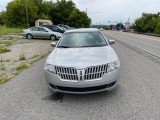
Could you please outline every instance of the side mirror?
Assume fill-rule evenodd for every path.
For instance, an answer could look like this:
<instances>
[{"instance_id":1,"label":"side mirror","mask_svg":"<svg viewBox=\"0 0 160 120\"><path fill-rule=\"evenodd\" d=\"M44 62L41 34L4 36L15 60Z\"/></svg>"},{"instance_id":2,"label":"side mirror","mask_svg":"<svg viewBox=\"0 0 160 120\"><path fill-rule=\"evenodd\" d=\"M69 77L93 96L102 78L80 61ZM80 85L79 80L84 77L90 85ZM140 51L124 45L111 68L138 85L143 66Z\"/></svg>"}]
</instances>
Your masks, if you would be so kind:
<instances>
[{"instance_id":1,"label":"side mirror","mask_svg":"<svg viewBox=\"0 0 160 120\"><path fill-rule=\"evenodd\" d=\"M115 44L115 40L109 40L109 43L110 45Z\"/></svg>"},{"instance_id":2,"label":"side mirror","mask_svg":"<svg viewBox=\"0 0 160 120\"><path fill-rule=\"evenodd\" d=\"M56 47L56 44L58 43L52 42L51 43L51 47Z\"/></svg>"},{"instance_id":3,"label":"side mirror","mask_svg":"<svg viewBox=\"0 0 160 120\"><path fill-rule=\"evenodd\" d=\"M46 29L45 32L48 32Z\"/></svg>"}]
</instances>

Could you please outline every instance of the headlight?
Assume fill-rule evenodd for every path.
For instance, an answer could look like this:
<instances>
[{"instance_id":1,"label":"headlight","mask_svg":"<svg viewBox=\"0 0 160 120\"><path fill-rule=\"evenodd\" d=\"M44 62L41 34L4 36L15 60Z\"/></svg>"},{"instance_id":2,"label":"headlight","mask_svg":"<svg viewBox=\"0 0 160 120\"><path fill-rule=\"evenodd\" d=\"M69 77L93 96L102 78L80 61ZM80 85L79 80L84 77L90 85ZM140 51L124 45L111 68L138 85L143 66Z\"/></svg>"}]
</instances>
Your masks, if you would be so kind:
<instances>
[{"instance_id":1,"label":"headlight","mask_svg":"<svg viewBox=\"0 0 160 120\"><path fill-rule=\"evenodd\" d=\"M56 73L55 68L56 67L50 64L45 64L45 70L49 71L50 72L55 74Z\"/></svg>"},{"instance_id":2,"label":"headlight","mask_svg":"<svg viewBox=\"0 0 160 120\"><path fill-rule=\"evenodd\" d=\"M110 72L116 69L120 66L120 64L119 60L116 60L116 61L109 63L107 68L107 72Z\"/></svg>"}]
</instances>

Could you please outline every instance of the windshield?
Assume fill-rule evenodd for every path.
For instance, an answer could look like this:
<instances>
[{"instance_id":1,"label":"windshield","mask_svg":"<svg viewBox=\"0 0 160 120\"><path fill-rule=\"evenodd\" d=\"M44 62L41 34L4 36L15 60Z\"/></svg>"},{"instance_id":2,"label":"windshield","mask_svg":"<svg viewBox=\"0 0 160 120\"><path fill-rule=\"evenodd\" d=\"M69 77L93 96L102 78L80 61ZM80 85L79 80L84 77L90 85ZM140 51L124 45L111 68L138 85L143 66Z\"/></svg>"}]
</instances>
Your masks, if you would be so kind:
<instances>
[{"instance_id":1,"label":"windshield","mask_svg":"<svg viewBox=\"0 0 160 120\"><path fill-rule=\"evenodd\" d=\"M66 25L62 26L67 29L71 28L70 27Z\"/></svg>"},{"instance_id":2,"label":"windshield","mask_svg":"<svg viewBox=\"0 0 160 120\"><path fill-rule=\"evenodd\" d=\"M68 33L64 34L64 35L61 39L57 47L62 47L66 48L73 47L95 47L106 46L107 44L106 40L104 38L100 32L76 32L74 33Z\"/></svg>"},{"instance_id":3,"label":"windshield","mask_svg":"<svg viewBox=\"0 0 160 120\"><path fill-rule=\"evenodd\" d=\"M63 27L60 27L65 31L67 31L67 29Z\"/></svg>"},{"instance_id":4,"label":"windshield","mask_svg":"<svg viewBox=\"0 0 160 120\"><path fill-rule=\"evenodd\" d=\"M42 27L49 32L53 32L51 30L46 27Z\"/></svg>"}]
</instances>

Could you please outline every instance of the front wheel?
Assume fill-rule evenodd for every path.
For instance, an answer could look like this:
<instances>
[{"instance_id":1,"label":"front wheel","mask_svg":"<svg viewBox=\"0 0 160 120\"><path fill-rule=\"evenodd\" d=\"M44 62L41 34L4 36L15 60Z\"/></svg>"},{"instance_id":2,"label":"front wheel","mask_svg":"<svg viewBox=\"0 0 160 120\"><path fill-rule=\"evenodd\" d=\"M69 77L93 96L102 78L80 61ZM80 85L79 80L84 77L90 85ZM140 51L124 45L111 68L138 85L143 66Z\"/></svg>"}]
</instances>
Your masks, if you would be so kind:
<instances>
[{"instance_id":1,"label":"front wheel","mask_svg":"<svg viewBox=\"0 0 160 120\"><path fill-rule=\"evenodd\" d=\"M56 40L56 39L55 35L51 35L50 38L52 40Z\"/></svg>"},{"instance_id":2,"label":"front wheel","mask_svg":"<svg viewBox=\"0 0 160 120\"><path fill-rule=\"evenodd\" d=\"M32 34L27 34L26 37L28 39L32 39L33 38Z\"/></svg>"}]
</instances>

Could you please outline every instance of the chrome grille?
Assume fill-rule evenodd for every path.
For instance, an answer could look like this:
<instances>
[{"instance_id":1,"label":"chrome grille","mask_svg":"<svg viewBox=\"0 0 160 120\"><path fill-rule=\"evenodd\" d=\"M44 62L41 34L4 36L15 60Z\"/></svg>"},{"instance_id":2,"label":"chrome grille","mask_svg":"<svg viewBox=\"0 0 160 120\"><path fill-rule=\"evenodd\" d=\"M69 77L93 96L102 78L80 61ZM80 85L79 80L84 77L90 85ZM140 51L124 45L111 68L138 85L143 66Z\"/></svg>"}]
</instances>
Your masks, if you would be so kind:
<instances>
[{"instance_id":1,"label":"chrome grille","mask_svg":"<svg viewBox=\"0 0 160 120\"><path fill-rule=\"evenodd\" d=\"M84 80L90 80L95 79L102 78L102 77L107 70L107 65L101 65L99 66L88 67L85 71L84 78Z\"/></svg>"},{"instance_id":2,"label":"chrome grille","mask_svg":"<svg viewBox=\"0 0 160 120\"><path fill-rule=\"evenodd\" d=\"M55 70L57 74L58 74L61 79L66 80L73 80L78 81L78 77L76 69L74 68L63 67L55 66Z\"/></svg>"}]
</instances>

